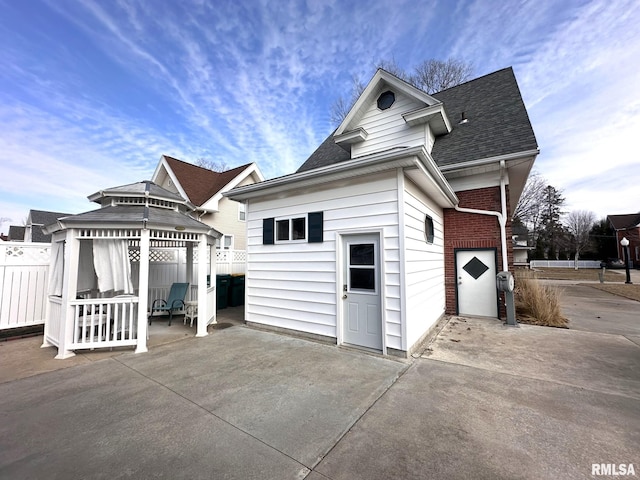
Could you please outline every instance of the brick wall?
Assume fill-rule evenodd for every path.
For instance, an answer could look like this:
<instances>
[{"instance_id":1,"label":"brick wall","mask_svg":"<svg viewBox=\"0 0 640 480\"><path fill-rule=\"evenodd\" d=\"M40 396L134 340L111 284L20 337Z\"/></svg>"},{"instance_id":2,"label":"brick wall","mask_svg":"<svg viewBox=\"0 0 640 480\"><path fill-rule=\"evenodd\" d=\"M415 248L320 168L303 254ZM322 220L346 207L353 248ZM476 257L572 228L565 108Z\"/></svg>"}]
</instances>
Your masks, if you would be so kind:
<instances>
[{"instance_id":1,"label":"brick wall","mask_svg":"<svg viewBox=\"0 0 640 480\"><path fill-rule=\"evenodd\" d=\"M619 252L619 258L624 260L624 251L619 242L626 237L629 242L629 258L631 261L634 268L640 268L640 261L636 257L636 250L640 245L640 227L633 227L625 230L621 230L616 232L617 251Z\"/></svg>"},{"instance_id":2,"label":"brick wall","mask_svg":"<svg viewBox=\"0 0 640 480\"><path fill-rule=\"evenodd\" d=\"M456 314L456 291L455 248L497 248L497 271L502 271L502 255L500 227L497 217L492 215L474 214L459 212L453 209L444 209L444 216L446 313L451 314ZM500 187L493 187L455 192L460 201L459 207L501 212ZM510 271L512 270L513 262L513 253L511 237L511 223L509 219L506 226L507 234L507 257ZM504 302L501 297L500 302L500 316L505 317ZM507 209L509 204L508 199L508 185L507 188Z\"/></svg>"}]
</instances>

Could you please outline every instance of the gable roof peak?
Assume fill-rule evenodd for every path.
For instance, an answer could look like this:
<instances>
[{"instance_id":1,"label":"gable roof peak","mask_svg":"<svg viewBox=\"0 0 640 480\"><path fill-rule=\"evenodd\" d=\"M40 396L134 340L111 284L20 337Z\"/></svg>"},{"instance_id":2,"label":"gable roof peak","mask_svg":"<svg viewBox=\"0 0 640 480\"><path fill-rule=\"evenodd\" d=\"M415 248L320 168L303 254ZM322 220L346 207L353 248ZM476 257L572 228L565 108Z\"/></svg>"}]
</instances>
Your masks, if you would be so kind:
<instances>
[{"instance_id":1,"label":"gable roof peak","mask_svg":"<svg viewBox=\"0 0 640 480\"><path fill-rule=\"evenodd\" d=\"M220 172L219 172L171 157L167 155L162 155L159 167L164 162L167 169L169 168L178 184L177 186L183 193L191 203L198 207L202 206L241 175L245 172L245 176L253 172L257 172L259 179L263 179L256 165L252 162Z\"/></svg>"},{"instance_id":2,"label":"gable roof peak","mask_svg":"<svg viewBox=\"0 0 640 480\"><path fill-rule=\"evenodd\" d=\"M419 102L423 103L425 107L441 104L439 100L384 69L378 68L374 75L347 114L334 133L337 137L352 130L369 106L375 99L386 88L393 89L415 99Z\"/></svg>"}]
</instances>

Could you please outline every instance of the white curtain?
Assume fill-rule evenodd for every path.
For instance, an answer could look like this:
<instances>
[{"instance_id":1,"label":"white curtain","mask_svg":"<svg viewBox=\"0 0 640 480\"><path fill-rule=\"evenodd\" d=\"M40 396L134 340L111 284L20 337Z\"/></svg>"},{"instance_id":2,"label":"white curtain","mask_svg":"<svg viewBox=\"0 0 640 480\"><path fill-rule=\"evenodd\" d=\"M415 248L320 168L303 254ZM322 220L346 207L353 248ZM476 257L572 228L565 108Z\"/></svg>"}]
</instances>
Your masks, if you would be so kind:
<instances>
[{"instance_id":1,"label":"white curtain","mask_svg":"<svg viewBox=\"0 0 640 480\"><path fill-rule=\"evenodd\" d=\"M125 294L133 294L133 286L131 280L131 268L129 260L128 247L128 241L126 240L93 240L93 253L94 267L98 282L98 288L100 292L112 291L121 291Z\"/></svg>"},{"instance_id":2,"label":"white curtain","mask_svg":"<svg viewBox=\"0 0 640 480\"><path fill-rule=\"evenodd\" d=\"M63 285L64 259L64 242L53 242L51 245L51 258L53 259L53 263L50 267L48 286L49 295L60 296L62 295Z\"/></svg>"},{"instance_id":3,"label":"white curtain","mask_svg":"<svg viewBox=\"0 0 640 480\"><path fill-rule=\"evenodd\" d=\"M78 268L77 287L77 292L89 291L96 288L96 277L94 268L92 240L81 240L80 243Z\"/></svg>"}]
</instances>

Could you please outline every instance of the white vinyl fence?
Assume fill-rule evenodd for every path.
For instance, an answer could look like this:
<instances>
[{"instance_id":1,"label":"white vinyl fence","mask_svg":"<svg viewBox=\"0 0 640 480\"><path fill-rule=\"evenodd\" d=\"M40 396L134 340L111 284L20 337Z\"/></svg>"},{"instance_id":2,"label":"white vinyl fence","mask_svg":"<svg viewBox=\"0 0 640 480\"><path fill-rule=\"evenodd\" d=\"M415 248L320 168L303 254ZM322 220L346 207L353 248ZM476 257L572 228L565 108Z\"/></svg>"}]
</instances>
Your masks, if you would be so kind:
<instances>
[{"instance_id":1,"label":"white vinyl fence","mask_svg":"<svg viewBox=\"0 0 640 480\"><path fill-rule=\"evenodd\" d=\"M46 307L50 245L42 243L0 242L0 330L21 327L44 324Z\"/></svg>"},{"instance_id":2,"label":"white vinyl fence","mask_svg":"<svg viewBox=\"0 0 640 480\"><path fill-rule=\"evenodd\" d=\"M247 255L245 250L216 250L216 270L217 274L244 274L246 269L246 263Z\"/></svg>"},{"instance_id":3,"label":"white vinyl fence","mask_svg":"<svg viewBox=\"0 0 640 480\"><path fill-rule=\"evenodd\" d=\"M530 269L539 268L575 268L575 262L572 260L530 260ZM578 269L589 269L600 268L600 261L588 260L578 260Z\"/></svg>"},{"instance_id":4,"label":"white vinyl fence","mask_svg":"<svg viewBox=\"0 0 640 480\"><path fill-rule=\"evenodd\" d=\"M50 243L0 242L0 330L44 324L46 312ZM186 249L152 249L151 254L149 292L150 303L154 298L165 298L171 284L175 282L190 282L192 286L189 298L196 298L196 281L197 269L194 268L193 279L187 279ZM216 252L216 273L236 274L245 272L246 251L220 250ZM132 262L132 281L137 284L139 265L135 258ZM195 248L194 255L198 255ZM211 285L215 285L214 278Z\"/></svg>"}]
</instances>

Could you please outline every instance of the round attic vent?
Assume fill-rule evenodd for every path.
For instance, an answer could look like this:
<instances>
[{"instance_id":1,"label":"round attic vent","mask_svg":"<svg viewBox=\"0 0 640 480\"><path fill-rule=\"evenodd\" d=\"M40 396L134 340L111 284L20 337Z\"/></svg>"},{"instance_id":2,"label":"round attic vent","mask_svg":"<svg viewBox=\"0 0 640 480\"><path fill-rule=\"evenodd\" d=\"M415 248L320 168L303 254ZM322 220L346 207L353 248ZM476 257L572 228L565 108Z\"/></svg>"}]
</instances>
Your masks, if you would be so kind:
<instances>
[{"instance_id":1,"label":"round attic vent","mask_svg":"<svg viewBox=\"0 0 640 480\"><path fill-rule=\"evenodd\" d=\"M391 107L395 101L395 94L391 91L386 91L379 96L377 101L377 105L380 110L384 110Z\"/></svg>"}]
</instances>

